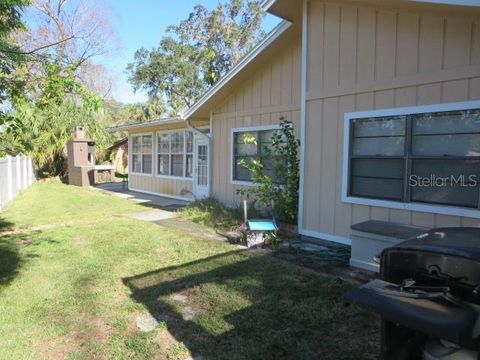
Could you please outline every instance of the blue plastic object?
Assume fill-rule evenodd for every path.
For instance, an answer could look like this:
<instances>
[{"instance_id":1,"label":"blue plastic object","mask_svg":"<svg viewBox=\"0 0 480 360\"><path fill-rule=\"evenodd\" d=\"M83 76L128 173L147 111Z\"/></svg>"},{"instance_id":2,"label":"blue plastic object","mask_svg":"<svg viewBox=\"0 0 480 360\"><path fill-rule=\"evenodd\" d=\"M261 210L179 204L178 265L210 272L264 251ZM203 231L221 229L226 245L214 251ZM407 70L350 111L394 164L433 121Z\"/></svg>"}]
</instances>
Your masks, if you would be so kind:
<instances>
[{"instance_id":1,"label":"blue plastic object","mask_svg":"<svg viewBox=\"0 0 480 360\"><path fill-rule=\"evenodd\" d=\"M275 221L271 220L249 220L247 223L250 231L275 231L278 229L275 223Z\"/></svg>"}]
</instances>

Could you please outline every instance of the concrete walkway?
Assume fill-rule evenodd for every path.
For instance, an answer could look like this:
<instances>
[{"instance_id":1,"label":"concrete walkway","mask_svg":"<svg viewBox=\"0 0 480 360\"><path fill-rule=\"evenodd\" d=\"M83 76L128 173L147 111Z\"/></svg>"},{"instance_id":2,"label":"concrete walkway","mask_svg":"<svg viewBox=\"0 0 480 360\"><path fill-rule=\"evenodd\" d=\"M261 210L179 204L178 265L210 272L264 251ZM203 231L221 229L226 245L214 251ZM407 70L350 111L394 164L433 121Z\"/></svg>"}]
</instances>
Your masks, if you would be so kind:
<instances>
[{"instance_id":1,"label":"concrete walkway","mask_svg":"<svg viewBox=\"0 0 480 360\"><path fill-rule=\"evenodd\" d=\"M146 221L151 222L155 222L174 218L178 215L174 212L160 209L153 209L145 211L132 213L124 215L126 217L138 220Z\"/></svg>"},{"instance_id":2,"label":"concrete walkway","mask_svg":"<svg viewBox=\"0 0 480 360\"><path fill-rule=\"evenodd\" d=\"M124 189L122 182L114 182L110 183L98 184L92 188L103 192L123 198L131 200L150 206L163 209L165 210L174 211L182 207L186 206L189 202L155 195L151 195L133 191L131 191L126 188Z\"/></svg>"},{"instance_id":3,"label":"concrete walkway","mask_svg":"<svg viewBox=\"0 0 480 360\"><path fill-rule=\"evenodd\" d=\"M223 235L218 233L212 228L199 224L190 221L177 216L177 210L187 205L189 202L173 199L131 191L127 189L123 190L123 186L121 182L98 184L93 188L105 193L138 202L150 208L144 211L126 214L124 216L130 218L155 223L159 225L180 230L194 237L222 241L232 241L233 237L228 234Z\"/></svg>"}]
</instances>

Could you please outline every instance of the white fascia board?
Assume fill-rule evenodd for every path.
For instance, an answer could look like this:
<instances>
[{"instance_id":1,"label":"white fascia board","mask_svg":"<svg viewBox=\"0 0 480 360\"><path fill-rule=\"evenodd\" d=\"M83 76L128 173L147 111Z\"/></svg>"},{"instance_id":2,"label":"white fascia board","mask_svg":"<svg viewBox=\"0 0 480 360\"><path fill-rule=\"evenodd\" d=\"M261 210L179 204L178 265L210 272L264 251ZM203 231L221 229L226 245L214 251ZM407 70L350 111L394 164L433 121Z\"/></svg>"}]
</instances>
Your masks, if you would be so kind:
<instances>
[{"instance_id":1,"label":"white fascia board","mask_svg":"<svg viewBox=\"0 0 480 360\"><path fill-rule=\"evenodd\" d=\"M260 5L262 9L266 12L268 11L268 9L278 0L264 0Z\"/></svg>"},{"instance_id":2,"label":"white fascia board","mask_svg":"<svg viewBox=\"0 0 480 360\"><path fill-rule=\"evenodd\" d=\"M235 66L218 82L214 85L191 107L183 110L180 115L180 119L186 120L213 96L219 91L234 77L262 52L286 31L292 24L292 23L286 20L283 20L256 46Z\"/></svg>"},{"instance_id":3,"label":"white fascia board","mask_svg":"<svg viewBox=\"0 0 480 360\"><path fill-rule=\"evenodd\" d=\"M469 6L480 7L480 0L412 0L416 2L426 3L441 4L450 5L465 6Z\"/></svg>"}]
</instances>

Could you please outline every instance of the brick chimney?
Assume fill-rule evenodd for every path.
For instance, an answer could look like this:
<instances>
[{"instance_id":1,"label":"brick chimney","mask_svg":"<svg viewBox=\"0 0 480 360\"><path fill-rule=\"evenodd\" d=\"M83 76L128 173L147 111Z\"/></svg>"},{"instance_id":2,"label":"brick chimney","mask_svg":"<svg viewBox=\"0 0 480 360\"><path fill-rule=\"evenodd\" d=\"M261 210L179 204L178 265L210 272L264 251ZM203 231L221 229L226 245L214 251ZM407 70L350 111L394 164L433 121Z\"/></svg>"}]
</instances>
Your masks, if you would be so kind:
<instances>
[{"instance_id":1,"label":"brick chimney","mask_svg":"<svg viewBox=\"0 0 480 360\"><path fill-rule=\"evenodd\" d=\"M79 126L75 128L73 139L67 143L68 173L68 178L69 184L80 186L87 186L94 185L95 181L95 175L94 171L95 165L95 150L94 148L95 142L85 137L84 127Z\"/></svg>"},{"instance_id":2,"label":"brick chimney","mask_svg":"<svg viewBox=\"0 0 480 360\"><path fill-rule=\"evenodd\" d=\"M74 139L77 140L85 139L85 134L84 127L80 126L78 126L75 128Z\"/></svg>"}]
</instances>

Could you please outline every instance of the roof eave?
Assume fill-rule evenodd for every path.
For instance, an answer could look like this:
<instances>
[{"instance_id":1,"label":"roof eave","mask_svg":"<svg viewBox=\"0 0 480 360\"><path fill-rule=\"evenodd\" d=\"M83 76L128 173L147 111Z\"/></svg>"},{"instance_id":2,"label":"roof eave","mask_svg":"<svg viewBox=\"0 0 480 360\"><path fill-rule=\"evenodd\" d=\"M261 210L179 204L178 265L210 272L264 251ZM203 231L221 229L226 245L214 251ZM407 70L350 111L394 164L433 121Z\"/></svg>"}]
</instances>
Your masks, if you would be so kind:
<instances>
[{"instance_id":1,"label":"roof eave","mask_svg":"<svg viewBox=\"0 0 480 360\"><path fill-rule=\"evenodd\" d=\"M108 131L111 132L126 131L134 129L146 128L154 126L181 123L183 122L183 120L179 118L170 118L168 119L160 119L158 120L139 123L128 123L124 125L115 126L115 127L108 128Z\"/></svg>"},{"instance_id":2,"label":"roof eave","mask_svg":"<svg viewBox=\"0 0 480 360\"><path fill-rule=\"evenodd\" d=\"M260 5L262 9L266 12L270 9L269 8L278 0L263 0L261 4Z\"/></svg>"}]
</instances>

